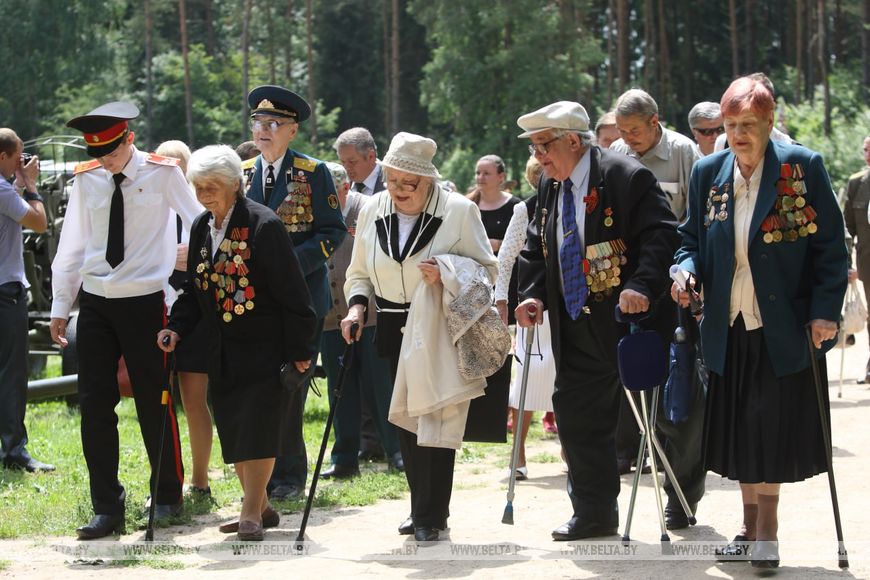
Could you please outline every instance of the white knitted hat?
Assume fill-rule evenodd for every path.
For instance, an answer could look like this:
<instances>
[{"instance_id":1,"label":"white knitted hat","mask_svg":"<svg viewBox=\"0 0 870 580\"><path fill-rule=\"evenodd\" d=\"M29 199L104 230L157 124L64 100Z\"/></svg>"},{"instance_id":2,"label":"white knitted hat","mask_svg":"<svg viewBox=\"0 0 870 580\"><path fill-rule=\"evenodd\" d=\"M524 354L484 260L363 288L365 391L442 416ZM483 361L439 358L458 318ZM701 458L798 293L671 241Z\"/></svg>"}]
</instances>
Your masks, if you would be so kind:
<instances>
[{"instance_id":1,"label":"white knitted hat","mask_svg":"<svg viewBox=\"0 0 870 580\"><path fill-rule=\"evenodd\" d=\"M410 133L400 132L393 137L389 149L380 163L383 166L418 175L437 179L441 177L437 169L433 164L432 160L437 150L437 146L434 140Z\"/></svg>"}]
</instances>

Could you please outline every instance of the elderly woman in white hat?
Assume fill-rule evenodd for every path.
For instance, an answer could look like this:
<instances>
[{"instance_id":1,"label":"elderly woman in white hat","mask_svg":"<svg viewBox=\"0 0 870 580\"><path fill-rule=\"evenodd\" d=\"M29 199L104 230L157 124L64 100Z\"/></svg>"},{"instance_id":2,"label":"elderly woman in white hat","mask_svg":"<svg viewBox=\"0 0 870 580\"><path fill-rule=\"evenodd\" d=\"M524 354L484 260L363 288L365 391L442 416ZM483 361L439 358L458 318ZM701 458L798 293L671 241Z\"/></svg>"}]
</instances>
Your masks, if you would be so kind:
<instances>
[{"instance_id":1,"label":"elderly woman in white hat","mask_svg":"<svg viewBox=\"0 0 870 580\"><path fill-rule=\"evenodd\" d=\"M403 328L408 316L411 298L421 281L430 284L440 284L440 271L432 257L443 254L453 254L473 259L486 268L493 282L497 275L497 261L492 252L477 206L461 195L444 190L438 183L440 176L432 161L438 147L432 139L402 132L395 136L381 164L385 168L387 190L376 194L359 215L352 259L348 270L345 289L350 311L342 323L343 336L350 342L350 328L354 322L362 329L368 307L376 307L378 312L376 342L379 354L389 359L394 380L403 338ZM446 527L452 486L455 449L418 446L415 433L397 428L411 495L411 515L399 528L399 534L413 534L418 542L435 541Z\"/></svg>"}]
</instances>

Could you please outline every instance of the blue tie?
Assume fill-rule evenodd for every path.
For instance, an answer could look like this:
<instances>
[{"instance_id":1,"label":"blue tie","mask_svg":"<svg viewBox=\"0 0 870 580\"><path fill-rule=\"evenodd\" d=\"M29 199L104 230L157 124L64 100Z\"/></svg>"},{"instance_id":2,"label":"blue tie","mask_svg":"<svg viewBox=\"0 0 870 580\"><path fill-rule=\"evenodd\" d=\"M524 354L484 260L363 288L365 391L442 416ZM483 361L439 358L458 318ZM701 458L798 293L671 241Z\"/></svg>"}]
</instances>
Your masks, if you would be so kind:
<instances>
[{"instance_id":1,"label":"blue tie","mask_svg":"<svg viewBox=\"0 0 870 580\"><path fill-rule=\"evenodd\" d=\"M588 296L588 289L582 263L582 249L576 221L576 209L572 190L573 184L570 179L565 179L562 184L563 206L561 217L562 221L563 238L560 250L560 260L566 308L572 320L577 320Z\"/></svg>"}]
</instances>

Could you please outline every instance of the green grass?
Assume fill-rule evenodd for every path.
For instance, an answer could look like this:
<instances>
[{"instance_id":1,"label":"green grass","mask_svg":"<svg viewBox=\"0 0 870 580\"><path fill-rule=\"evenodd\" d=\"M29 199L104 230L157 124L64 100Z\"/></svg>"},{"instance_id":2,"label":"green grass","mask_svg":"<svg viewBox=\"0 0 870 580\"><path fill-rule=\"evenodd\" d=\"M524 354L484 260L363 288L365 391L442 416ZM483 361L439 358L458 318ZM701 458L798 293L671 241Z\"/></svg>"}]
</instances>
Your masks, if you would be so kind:
<instances>
[{"instance_id":1,"label":"green grass","mask_svg":"<svg viewBox=\"0 0 870 580\"><path fill-rule=\"evenodd\" d=\"M142 558L119 560L112 560L110 563L111 566L125 567L137 567L139 566L162 570L179 570L187 567L185 564L169 557L142 557Z\"/></svg>"},{"instance_id":2,"label":"green grass","mask_svg":"<svg viewBox=\"0 0 870 580\"><path fill-rule=\"evenodd\" d=\"M57 472L36 474L0 469L0 538L56 536L71 536L76 527L88 521L92 515L88 487L88 475L82 453L80 435L80 418L77 407L68 407L63 401L42 401L28 405L26 421L30 440L28 448L34 457L57 465ZM120 445L119 477L127 492L126 528L128 533L144 529L147 519L143 506L148 494L149 469L132 399L123 398L118 408ZM388 471L383 464L362 464L362 476L350 482L319 481L314 506L320 508L370 505L381 499L401 499L408 490L404 474ZM215 435L210 465L210 483L214 501L187 499L182 514L164 525L190 524L196 516L224 507L238 506L241 490L232 468L222 463L219 438ZM510 436L507 444L467 443L457 454L457 464L474 464L477 473L485 473L494 467L501 468L510 461ZM304 433L309 458L309 474L313 473L328 412L327 400L310 392L306 405ZM178 420L187 474L190 470L186 419L179 406ZM304 508L304 501L279 502L277 506L284 513L300 511ZM532 424L528 439L530 443L545 438L538 421ZM47 376L58 374L56 357L49 357ZM530 460L540 462L549 462L558 460L548 454L540 454ZM329 453L333 439L331 435L323 468L329 465ZM325 394L325 381L319 381L318 389ZM134 565L151 565L137 560Z\"/></svg>"},{"instance_id":3,"label":"green grass","mask_svg":"<svg viewBox=\"0 0 870 580\"><path fill-rule=\"evenodd\" d=\"M0 571L2 571L9 567L11 565L11 561L7 560L0 560Z\"/></svg>"}]
</instances>

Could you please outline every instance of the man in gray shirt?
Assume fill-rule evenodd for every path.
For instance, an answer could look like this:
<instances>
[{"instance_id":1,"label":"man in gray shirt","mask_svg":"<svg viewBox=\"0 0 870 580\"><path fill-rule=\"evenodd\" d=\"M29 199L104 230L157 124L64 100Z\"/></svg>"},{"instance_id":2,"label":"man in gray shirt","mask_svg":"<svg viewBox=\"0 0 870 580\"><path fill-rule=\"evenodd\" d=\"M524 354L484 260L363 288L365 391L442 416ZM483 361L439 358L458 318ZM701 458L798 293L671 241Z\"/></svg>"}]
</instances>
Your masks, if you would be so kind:
<instances>
[{"instance_id":1,"label":"man in gray shirt","mask_svg":"<svg viewBox=\"0 0 870 580\"><path fill-rule=\"evenodd\" d=\"M4 467L31 471L52 471L54 466L33 459L26 450L27 434L24 422L27 397L27 345L28 329L27 290L29 286L24 271L22 226L41 234L48 227L42 201L36 190L36 181L38 174L38 158L33 157L24 165L22 154L22 142L13 130L0 127L0 326L3 330L0 334L0 445L0 456ZM14 176L16 180L15 187L9 182Z\"/></svg>"},{"instance_id":2,"label":"man in gray shirt","mask_svg":"<svg viewBox=\"0 0 870 580\"><path fill-rule=\"evenodd\" d=\"M700 158L700 154L692 141L683 135L663 127L659 121L657 104L649 94L639 89L631 89L622 94L617 101L615 110L617 127L622 138L611 145L610 149L635 157L655 175L661 188L668 198L673 212L681 222L685 215L689 180L694 162Z\"/></svg>"}]
</instances>

